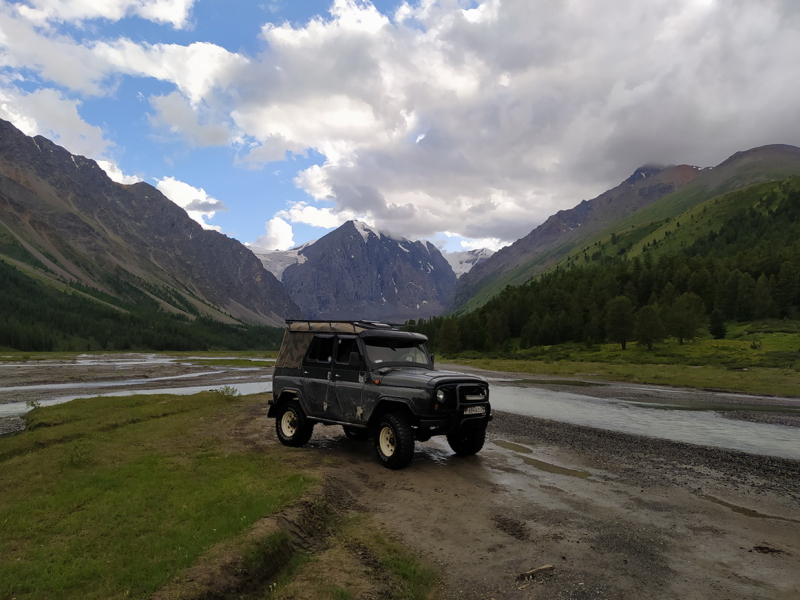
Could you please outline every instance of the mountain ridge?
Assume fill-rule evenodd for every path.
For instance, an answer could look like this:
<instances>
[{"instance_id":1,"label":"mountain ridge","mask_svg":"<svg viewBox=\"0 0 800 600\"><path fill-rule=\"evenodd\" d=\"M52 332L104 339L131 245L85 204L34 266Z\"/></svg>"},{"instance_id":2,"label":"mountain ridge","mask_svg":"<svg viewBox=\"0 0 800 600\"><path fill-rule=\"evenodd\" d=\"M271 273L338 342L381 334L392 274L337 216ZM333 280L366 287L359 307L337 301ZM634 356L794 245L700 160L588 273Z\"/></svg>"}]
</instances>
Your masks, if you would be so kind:
<instances>
[{"instance_id":1,"label":"mountain ridge","mask_svg":"<svg viewBox=\"0 0 800 600\"><path fill-rule=\"evenodd\" d=\"M527 279L544 270L568 251L576 241L603 229L609 224L654 202L691 181L697 176L699 168L687 165L665 167L649 165L636 169L633 174L617 186L590 200L583 200L572 208L558 211L524 237L504 248L460 278L449 309L457 312L481 291L503 276L512 272L539 256L543 259L541 265L533 265L530 273L526 272L513 278L510 284L520 283L519 278Z\"/></svg>"},{"instance_id":2,"label":"mountain ridge","mask_svg":"<svg viewBox=\"0 0 800 600\"><path fill-rule=\"evenodd\" d=\"M158 298L163 309L186 314L206 314L222 321L280 326L285 318L299 316L300 312L278 281L244 245L222 234L204 229L187 215L185 211L152 186L144 182L128 185L114 183L93 160L74 155L42 136L27 137L8 122L0 120L0 223L24 246L33 251L51 272L49 277L64 280L70 279L113 295L123 294L122 287L132 286Z\"/></svg>"},{"instance_id":3,"label":"mountain ridge","mask_svg":"<svg viewBox=\"0 0 800 600\"><path fill-rule=\"evenodd\" d=\"M773 181L800 174L800 148L783 144L773 144L737 152L715 167L698 168L685 165L663 169L655 177L670 169L680 169L685 177L691 169L692 176L666 194L666 188L652 189L654 199L614 220L608 220L593 228L583 228L580 235L563 235L563 213L578 215L588 213L587 202L596 206L611 193L653 182L653 174L642 178L640 173L648 173L652 166L642 167L619 185L590 201L583 201L571 209L556 213L525 237L503 249L459 281L449 310L458 313L469 311L485 303L507 285L519 285L552 268L594 243L611 236L612 230L617 231L676 216L688 209L716 195L758 183Z\"/></svg>"}]
</instances>

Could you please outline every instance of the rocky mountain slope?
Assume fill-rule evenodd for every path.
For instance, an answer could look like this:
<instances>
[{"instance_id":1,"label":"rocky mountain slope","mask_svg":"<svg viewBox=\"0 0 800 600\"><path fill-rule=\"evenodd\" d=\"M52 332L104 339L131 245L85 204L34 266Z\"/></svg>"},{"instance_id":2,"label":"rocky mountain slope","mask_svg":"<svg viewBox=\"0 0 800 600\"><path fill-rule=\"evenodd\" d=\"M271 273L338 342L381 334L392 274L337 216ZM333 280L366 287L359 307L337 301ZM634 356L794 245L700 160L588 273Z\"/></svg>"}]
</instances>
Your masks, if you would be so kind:
<instances>
[{"instance_id":1,"label":"rocky mountain slope","mask_svg":"<svg viewBox=\"0 0 800 600\"><path fill-rule=\"evenodd\" d=\"M224 321L280 326L285 318L302 316L278 280L266 270L252 252L237 241L219 233L203 229L180 208L149 184L120 185L112 181L94 161L72 154L43 137L27 137L6 121L0 121L0 232L10 242L3 246L17 250L5 253L8 261L38 278L44 277L59 282L76 282L130 302L143 295L157 301L163 310L187 314L202 314ZM34 257L30 260L15 259L14 253Z\"/></svg>"},{"instance_id":2,"label":"rocky mountain slope","mask_svg":"<svg viewBox=\"0 0 800 600\"><path fill-rule=\"evenodd\" d=\"M399 239L371 229L361 222L350 221L318 240L287 252L258 253L265 266L282 273L282 280L289 294L309 318L373 319L397 322L441 314L452 295L456 280L452 267L432 243Z\"/></svg>"},{"instance_id":3,"label":"rocky mountain slope","mask_svg":"<svg viewBox=\"0 0 800 600\"><path fill-rule=\"evenodd\" d=\"M556 213L525 237L500 251L459 279L449 310L461 312L481 306L508 285L518 285L553 267L574 251L612 230L620 231L644 223L672 217L716 195L756 183L779 180L800 173L800 149L791 146L771 145L737 153L716 167L702 169L686 165L663 168L648 166L637 169L635 173L616 187L589 201L583 201L571 209Z\"/></svg>"}]
</instances>

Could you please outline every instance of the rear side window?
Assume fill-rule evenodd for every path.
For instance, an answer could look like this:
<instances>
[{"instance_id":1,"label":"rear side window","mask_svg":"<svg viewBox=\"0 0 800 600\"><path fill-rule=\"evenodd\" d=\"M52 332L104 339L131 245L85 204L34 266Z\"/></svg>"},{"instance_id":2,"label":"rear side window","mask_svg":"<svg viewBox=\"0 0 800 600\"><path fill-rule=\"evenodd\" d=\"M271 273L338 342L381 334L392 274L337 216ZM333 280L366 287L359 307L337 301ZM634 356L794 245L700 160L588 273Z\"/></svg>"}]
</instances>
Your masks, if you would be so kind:
<instances>
[{"instance_id":1,"label":"rear side window","mask_svg":"<svg viewBox=\"0 0 800 600\"><path fill-rule=\"evenodd\" d=\"M315 336L310 345L306 360L307 362L330 363L333 353L333 346L335 338L332 336Z\"/></svg>"},{"instance_id":2,"label":"rear side window","mask_svg":"<svg viewBox=\"0 0 800 600\"><path fill-rule=\"evenodd\" d=\"M356 338L339 338L339 342L337 351L336 362L339 364L349 364L349 359L351 352L359 352Z\"/></svg>"}]
</instances>

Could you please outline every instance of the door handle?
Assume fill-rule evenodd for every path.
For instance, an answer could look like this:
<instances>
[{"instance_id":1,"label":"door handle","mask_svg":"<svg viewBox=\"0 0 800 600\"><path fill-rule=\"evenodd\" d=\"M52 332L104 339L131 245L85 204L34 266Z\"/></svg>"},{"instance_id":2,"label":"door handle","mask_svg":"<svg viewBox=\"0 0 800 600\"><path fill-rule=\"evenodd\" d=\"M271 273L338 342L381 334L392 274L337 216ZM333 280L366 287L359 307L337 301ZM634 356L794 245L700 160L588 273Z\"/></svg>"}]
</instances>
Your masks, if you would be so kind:
<instances>
[{"instance_id":1,"label":"door handle","mask_svg":"<svg viewBox=\"0 0 800 600\"><path fill-rule=\"evenodd\" d=\"M340 379L341 377L341 375L339 374L335 374L334 376L335 378Z\"/></svg>"},{"instance_id":2,"label":"door handle","mask_svg":"<svg viewBox=\"0 0 800 600\"><path fill-rule=\"evenodd\" d=\"M310 373L307 371L303 371L303 375L307 375Z\"/></svg>"}]
</instances>

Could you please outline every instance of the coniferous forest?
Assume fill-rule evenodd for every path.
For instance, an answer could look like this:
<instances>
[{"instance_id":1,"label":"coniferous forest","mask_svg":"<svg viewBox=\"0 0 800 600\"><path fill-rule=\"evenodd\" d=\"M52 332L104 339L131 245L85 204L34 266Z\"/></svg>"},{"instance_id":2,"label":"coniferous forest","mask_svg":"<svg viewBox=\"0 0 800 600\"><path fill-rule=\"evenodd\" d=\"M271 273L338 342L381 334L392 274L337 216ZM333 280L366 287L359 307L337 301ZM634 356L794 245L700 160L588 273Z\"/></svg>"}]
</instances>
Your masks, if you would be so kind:
<instances>
[{"instance_id":1,"label":"coniferous forest","mask_svg":"<svg viewBox=\"0 0 800 600\"><path fill-rule=\"evenodd\" d=\"M726 336L726 323L768 319L800 320L800 181L793 179L737 192L740 206L743 194L758 195L749 205L730 213L720 226L711 228L677 251L661 252L657 240L641 249L641 253L631 258L626 256L624 242L612 234L610 245L622 245L618 252L596 252L586 263L560 267L522 286L508 288L480 309L461 316L439 317L406 324L427 335L436 351L449 355L467 351L498 352L571 342L591 344L614 341L624 349L633 341L649 348L670 335L682 343L709 332L718 339Z\"/></svg>"}]
</instances>

